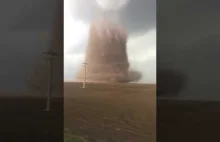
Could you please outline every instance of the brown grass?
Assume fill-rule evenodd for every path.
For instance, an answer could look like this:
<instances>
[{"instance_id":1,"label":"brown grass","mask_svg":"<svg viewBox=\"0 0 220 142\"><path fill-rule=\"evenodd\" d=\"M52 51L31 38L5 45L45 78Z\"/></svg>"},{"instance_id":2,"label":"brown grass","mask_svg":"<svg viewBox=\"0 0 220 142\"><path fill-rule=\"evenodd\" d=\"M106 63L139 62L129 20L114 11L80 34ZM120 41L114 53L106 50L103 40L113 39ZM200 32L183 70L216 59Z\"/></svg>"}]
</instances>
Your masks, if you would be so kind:
<instances>
[{"instance_id":1,"label":"brown grass","mask_svg":"<svg viewBox=\"0 0 220 142\"><path fill-rule=\"evenodd\" d=\"M218 101L184 100L178 100L158 99L157 108L157 140L160 141L169 142L173 141L180 142L186 142L191 141L195 142L200 141L198 142L216 141L217 138L219 142L219 131L215 131L220 128L220 102Z\"/></svg>"},{"instance_id":2,"label":"brown grass","mask_svg":"<svg viewBox=\"0 0 220 142\"><path fill-rule=\"evenodd\" d=\"M156 85L144 84L87 84L86 88L81 88L82 84L78 83L65 83L64 88L64 123L65 127L69 129L72 133L89 139L95 141L100 140L104 141L135 142L146 142L144 141L152 142L156 142Z\"/></svg>"},{"instance_id":3,"label":"brown grass","mask_svg":"<svg viewBox=\"0 0 220 142\"><path fill-rule=\"evenodd\" d=\"M63 131L63 103L62 99L58 98L53 98L51 103L52 107L52 111L48 112L44 111L46 104L46 98L40 97L33 97L15 95L10 97L0 97L0 117L1 115L0 122L1 128L5 135L6 141L19 141L17 140L25 141L28 139L34 139L34 141L63 141L63 136L61 135ZM5 93L4 96L8 96Z\"/></svg>"}]
</instances>

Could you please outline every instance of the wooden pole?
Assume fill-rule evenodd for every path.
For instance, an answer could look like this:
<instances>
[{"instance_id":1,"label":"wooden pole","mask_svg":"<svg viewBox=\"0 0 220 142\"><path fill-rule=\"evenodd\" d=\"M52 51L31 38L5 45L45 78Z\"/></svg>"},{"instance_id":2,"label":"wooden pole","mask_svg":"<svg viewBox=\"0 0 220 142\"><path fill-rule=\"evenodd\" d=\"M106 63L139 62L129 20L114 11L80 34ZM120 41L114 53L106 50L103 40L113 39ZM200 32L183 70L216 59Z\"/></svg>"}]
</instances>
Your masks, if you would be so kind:
<instances>
[{"instance_id":1,"label":"wooden pole","mask_svg":"<svg viewBox=\"0 0 220 142\"><path fill-rule=\"evenodd\" d=\"M56 53L50 52L46 52L46 53L48 57L49 64L48 73L48 81L47 96L47 101L45 111L50 111L51 105L52 90L52 83L53 79L52 81L53 62L53 57L59 55Z\"/></svg>"},{"instance_id":2,"label":"wooden pole","mask_svg":"<svg viewBox=\"0 0 220 142\"><path fill-rule=\"evenodd\" d=\"M81 88L85 88L86 87L86 83L87 75L86 76L87 70L87 63L85 63L87 62L83 63L84 69L84 76L83 87Z\"/></svg>"},{"instance_id":3,"label":"wooden pole","mask_svg":"<svg viewBox=\"0 0 220 142\"><path fill-rule=\"evenodd\" d=\"M49 52L46 52L47 55L49 55L49 66L48 83L47 100L45 111L50 111L51 109L51 104L52 90L52 86L53 64L53 57L56 56L61 56L62 58L63 52L62 54L63 50L63 0L57 0L57 9L53 27L52 36L51 48L50 48Z\"/></svg>"}]
</instances>

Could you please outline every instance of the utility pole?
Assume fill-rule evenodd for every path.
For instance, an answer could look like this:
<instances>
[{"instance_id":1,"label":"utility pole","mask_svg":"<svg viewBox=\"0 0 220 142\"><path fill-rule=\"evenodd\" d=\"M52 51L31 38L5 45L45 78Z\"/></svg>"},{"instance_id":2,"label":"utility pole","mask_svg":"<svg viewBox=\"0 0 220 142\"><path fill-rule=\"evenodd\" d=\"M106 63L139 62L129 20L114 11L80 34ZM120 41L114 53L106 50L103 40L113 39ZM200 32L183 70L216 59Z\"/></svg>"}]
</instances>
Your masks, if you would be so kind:
<instances>
[{"instance_id":1,"label":"utility pole","mask_svg":"<svg viewBox=\"0 0 220 142\"><path fill-rule=\"evenodd\" d=\"M45 52L46 56L47 54L47 59L49 64L48 73L48 80L47 95L47 99L45 111L50 111L51 104L52 88L52 75L53 71L52 73L53 61L53 57L58 56L58 54L54 52L52 52L48 51L50 52Z\"/></svg>"},{"instance_id":2,"label":"utility pole","mask_svg":"<svg viewBox=\"0 0 220 142\"><path fill-rule=\"evenodd\" d=\"M86 82L87 77L86 79L87 76L86 75L87 71L87 65L89 65L85 62L83 63L84 71L84 76L83 87L81 88L85 88Z\"/></svg>"}]
</instances>

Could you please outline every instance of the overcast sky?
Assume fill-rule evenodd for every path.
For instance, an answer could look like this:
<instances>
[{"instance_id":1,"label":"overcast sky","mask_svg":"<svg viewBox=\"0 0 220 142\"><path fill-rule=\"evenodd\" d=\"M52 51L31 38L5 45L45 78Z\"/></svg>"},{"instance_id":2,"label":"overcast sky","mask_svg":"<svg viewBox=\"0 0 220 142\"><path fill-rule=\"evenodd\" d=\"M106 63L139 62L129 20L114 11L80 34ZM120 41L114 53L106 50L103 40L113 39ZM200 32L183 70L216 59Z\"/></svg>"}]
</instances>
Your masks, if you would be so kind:
<instances>
[{"instance_id":1,"label":"overcast sky","mask_svg":"<svg viewBox=\"0 0 220 142\"><path fill-rule=\"evenodd\" d=\"M220 30L219 26L220 24L220 20L219 15L220 11L219 7L220 1L212 0L168 0L166 1L160 1L157 5L158 12L157 19L157 32L158 30L157 39L157 65L158 69L169 69L174 70L183 74L187 77L187 82L184 87L179 94L181 99L199 99L204 100L208 99L215 100L220 100L220 91L219 87L220 77L219 78L220 67L219 63L220 59ZM167 84L173 84L178 82L173 82L167 78ZM160 82L160 76L158 75L158 82Z\"/></svg>"},{"instance_id":2,"label":"overcast sky","mask_svg":"<svg viewBox=\"0 0 220 142\"><path fill-rule=\"evenodd\" d=\"M27 85L30 73L36 61L38 56L42 55L42 52L46 51L49 46L50 42L50 34L52 27L52 23L55 15L56 3L54 3L54 0L18 0L8 0L4 1L0 1L0 15L1 19L0 26L0 44L1 48L0 57L1 70L0 71L0 92L23 92L27 91Z\"/></svg>"},{"instance_id":3,"label":"overcast sky","mask_svg":"<svg viewBox=\"0 0 220 142\"><path fill-rule=\"evenodd\" d=\"M138 71L142 72L143 76L141 82L148 83L156 83L156 0L130 0L127 4L115 11L108 12L99 5L96 0L64 0L64 74L65 80L74 80L74 76L76 72L80 69L83 62L87 43L89 27L90 22L97 19L106 18L111 21L117 22L126 28L129 34L129 37L127 45L128 53L128 57L130 61L131 67ZM118 0L98 0L100 5L100 3L106 4L104 8L108 8L111 6L116 7L120 1Z\"/></svg>"}]
</instances>

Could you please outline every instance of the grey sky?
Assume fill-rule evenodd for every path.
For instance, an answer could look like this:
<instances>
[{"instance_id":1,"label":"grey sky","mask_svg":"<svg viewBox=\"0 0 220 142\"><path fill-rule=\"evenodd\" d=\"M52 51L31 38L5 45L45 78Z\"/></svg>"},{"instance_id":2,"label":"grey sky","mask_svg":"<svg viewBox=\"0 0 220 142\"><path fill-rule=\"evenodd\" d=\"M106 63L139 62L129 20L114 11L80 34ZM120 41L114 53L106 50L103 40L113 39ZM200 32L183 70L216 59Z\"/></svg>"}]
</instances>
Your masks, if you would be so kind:
<instances>
[{"instance_id":1,"label":"grey sky","mask_svg":"<svg viewBox=\"0 0 220 142\"><path fill-rule=\"evenodd\" d=\"M49 33L51 30L52 19L54 18L55 6L54 0L50 0L46 1L42 0L18 0L20 1L12 0L5 0L0 2L0 15L1 19L0 26L0 46L1 44L0 61L1 66L0 75L0 92L22 92L27 91L27 81L30 73L30 69L34 64L37 56L38 56L47 49L50 40L49 37Z\"/></svg>"},{"instance_id":2,"label":"grey sky","mask_svg":"<svg viewBox=\"0 0 220 142\"><path fill-rule=\"evenodd\" d=\"M157 63L159 68L173 69L184 74L188 76L188 80L184 90L180 94L180 98L197 99L209 99L216 100L218 97L220 101L219 85L220 79L218 76L220 69L219 63L220 59L219 52L220 54L220 30L219 26L220 24L220 20L219 16L220 10L218 6L220 3L219 1L212 0L208 1L204 0L171 0L167 1L159 1L157 7L159 11L157 19L157 28L158 32L157 37L157 50L158 48L157 56L158 54ZM160 79L159 75L157 79Z\"/></svg>"},{"instance_id":3,"label":"grey sky","mask_svg":"<svg viewBox=\"0 0 220 142\"><path fill-rule=\"evenodd\" d=\"M103 10L99 8L99 7L96 2L96 0L89 0L91 1L85 0L72 0L72 5L70 5L72 13L72 16L78 19L88 22L95 19L99 19L101 16L106 14L110 19L115 17L119 17L120 18L120 22L124 27L125 25L126 29L132 32L142 32L147 30L151 28L155 28L156 24L156 0L130 0L126 6L116 12L103 12Z\"/></svg>"},{"instance_id":4,"label":"grey sky","mask_svg":"<svg viewBox=\"0 0 220 142\"><path fill-rule=\"evenodd\" d=\"M45 0L47 1L39 0L22 0L18 1L14 0L6 0L0 2L0 8L1 6L0 13L1 18L2 16L1 28L8 32L9 31L14 31L35 30L47 30L50 26L50 24L49 24L54 17L53 15L52 17L54 11L56 7L56 3L52 0Z\"/></svg>"}]
</instances>

